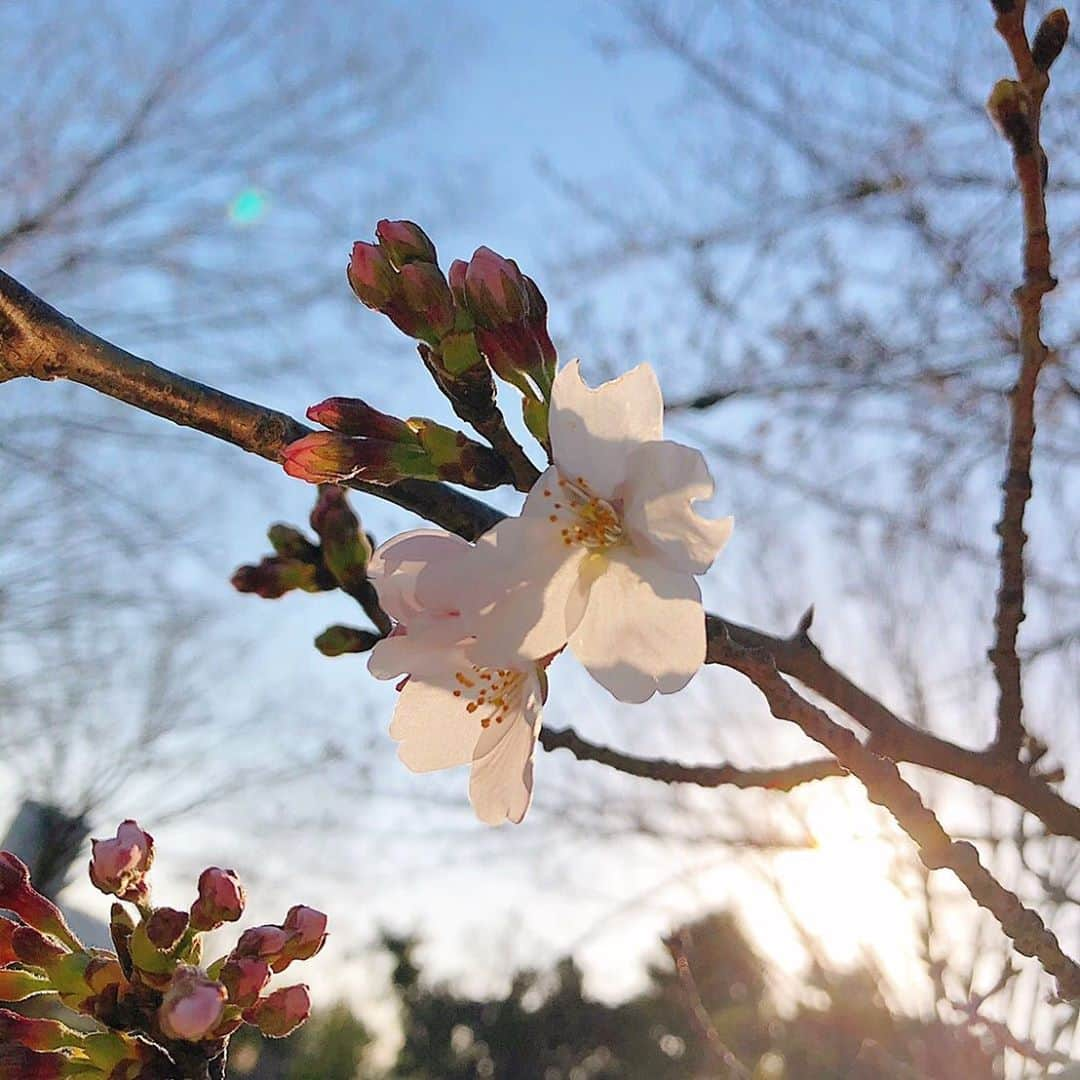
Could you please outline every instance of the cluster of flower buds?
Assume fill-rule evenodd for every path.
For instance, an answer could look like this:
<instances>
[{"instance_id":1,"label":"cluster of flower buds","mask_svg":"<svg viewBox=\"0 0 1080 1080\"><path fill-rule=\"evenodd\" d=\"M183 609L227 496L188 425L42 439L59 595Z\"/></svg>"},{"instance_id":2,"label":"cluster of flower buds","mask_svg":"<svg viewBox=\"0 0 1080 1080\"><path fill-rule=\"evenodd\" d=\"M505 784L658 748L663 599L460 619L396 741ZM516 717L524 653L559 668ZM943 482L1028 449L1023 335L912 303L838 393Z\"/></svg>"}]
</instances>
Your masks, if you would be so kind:
<instances>
[{"instance_id":1,"label":"cluster of flower buds","mask_svg":"<svg viewBox=\"0 0 1080 1080\"><path fill-rule=\"evenodd\" d=\"M358 602L376 627L375 631L342 626L331 627L316 639L316 646L325 654L331 656L368 651L391 630L391 625L366 574L374 544L373 538L364 532L359 519L349 504L345 489L335 484L320 485L318 496L310 517L310 523L319 541L315 544L293 527L282 524L273 525L267 534L275 552L257 564L240 566L232 576L232 584L239 592L254 593L266 599L276 599L296 589L312 592L328 591L339 588Z\"/></svg>"},{"instance_id":2,"label":"cluster of flower buds","mask_svg":"<svg viewBox=\"0 0 1080 1080\"><path fill-rule=\"evenodd\" d=\"M377 243L356 242L347 271L352 290L364 304L386 315L402 332L419 341L422 359L459 416L482 431L496 411L492 372L522 392L524 417L532 433L546 446L547 438L546 416L557 357L547 326L547 305L536 283L521 272L516 263L483 246L468 261L454 260L445 277L438 266L435 246L419 226L412 222L382 220L376 227Z\"/></svg>"},{"instance_id":3,"label":"cluster of flower buds","mask_svg":"<svg viewBox=\"0 0 1080 1080\"><path fill-rule=\"evenodd\" d=\"M19 1002L40 995L52 995L70 1010L95 1023L91 1031L84 1022L76 1029L54 1019L28 1018L0 1007L0 1080L171 1080L220 1074L230 1035L243 1023L254 1024L266 1037L284 1037L305 1021L311 1011L307 986L296 985L265 992L272 975L319 952L326 939L326 916L310 907L294 906L280 926L257 927L242 934L234 950L208 966L202 966L203 934L241 918L245 894L233 871L212 867L200 874L196 899L187 911L152 905L147 875L153 858L153 838L132 821L125 821L114 838L94 842L89 877L98 890L136 906L134 916L119 901L113 904L110 927L115 953L85 947L72 932L58 908L34 889L26 866L11 853L0 851L0 907L17 918L0 917L0 1001Z\"/></svg>"},{"instance_id":4,"label":"cluster of flower buds","mask_svg":"<svg viewBox=\"0 0 1080 1080\"><path fill-rule=\"evenodd\" d=\"M485 491L513 480L506 463L499 454L461 432L421 417L404 421L376 410L362 400L336 397L310 407L307 416L332 430L312 433L289 445L282 456L286 473L312 483L336 483L354 478L387 485L408 478L442 480Z\"/></svg>"},{"instance_id":5,"label":"cluster of flower buds","mask_svg":"<svg viewBox=\"0 0 1080 1080\"><path fill-rule=\"evenodd\" d=\"M366 583L366 569L373 547L371 540L362 530L360 521L347 502L345 491L338 486L329 484L321 487L310 521L319 541L315 544L296 528L280 523L272 526L266 533L275 554L263 558L259 564L240 566L231 577L232 584L239 592L254 593L266 599L277 599L291 591L322 592L340 588L352 593Z\"/></svg>"}]
</instances>

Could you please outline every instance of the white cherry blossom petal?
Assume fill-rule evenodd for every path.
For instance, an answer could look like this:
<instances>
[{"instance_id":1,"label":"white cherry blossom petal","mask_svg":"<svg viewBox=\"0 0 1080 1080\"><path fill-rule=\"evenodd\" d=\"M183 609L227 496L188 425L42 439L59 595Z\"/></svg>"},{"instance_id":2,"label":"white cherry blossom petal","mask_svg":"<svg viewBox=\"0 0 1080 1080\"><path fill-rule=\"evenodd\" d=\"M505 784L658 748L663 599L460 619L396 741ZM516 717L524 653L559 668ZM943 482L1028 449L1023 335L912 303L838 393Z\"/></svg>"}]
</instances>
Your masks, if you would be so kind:
<instances>
[{"instance_id":1,"label":"white cherry blossom petal","mask_svg":"<svg viewBox=\"0 0 1080 1080\"><path fill-rule=\"evenodd\" d=\"M469 547L468 542L453 534L438 530L421 529L399 534L375 549L368 564L367 573L375 588L382 607L398 622L408 623L413 615L434 606L428 597L417 595L418 576L431 564L442 564Z\"/></svg>"},{"instance_id":2,"label":"white cherry blossom petal","mask_svg":"<svg viewBox=\"0 0 1080 1080\"><path fill-rule=\"evenodd\" d=\"M471 762L482 729L474 714L467 712L465 702L453 695L452 683L435 683L411 677L400 692L389 734L399 743L398 757L413 772L428 772Z\"/></svg>"},{"instance_id":3,"label":"white cherry blossom petal","mask_svg":"<svg viewBox=\"0 0 1080 1080\"><path fill-rule=\"evenodd\" d=\"M401 626L389 636L376 643L369 656L368 671L376 678L386 680L408 674L424 676L445 671L448 663L447 650L456 648L458 653L468 638L463 638L460 620L440 619L427 628L423 616L417 616L411 621L409 629Z\"/></svg>"},{"instance_id":4,"label":"white cherry blossom petal","mask_svg":"<svg viewBox=\"0 0 1080 1080\"><path fill-rule=\"evenodd\" d=\"M469 652L475 662L483 666L517 665L549 655L565 646L571 628L566 624L567 598L575 585L578 568L588 553L583 547L566 545L558 530L546 518L506 518L477 541L475 558L463 564L465 570L462 588L463 620L477 638Z\"/></svg>"},{"instance_id":5,"label":"white cherry blossom petal","mask_svg":"<svg viewBox=\"0 0 1080 1080\"><path fill-rule=\"evenodd\" d=\"M641 445L631 453L628 463L628 478L623 490L623 519L636 551L654 555L670 568L693 574L706 573L730 536L734 525L731 517L716 520L703 518L693 508L693 502L713 497L714 483L703 455L695 449L670 441L657 441Z\"/></svg>"},{"instance_id":6,"label":"white cherry blossom petal","mask_svg":"<svg viewBox=\"0 0 1080 1080\"><path fill-rule=\"evenodd\" d=\"M470 800L479 819L487 824L498 825L508 820L516 824L522 821L531 803L533 787L533 766L536 743L541 725L541 693L539 681L534 674L525 676L529 683L523 691L523 706L521 712L497 726L493 724L482 734L475 748L469 788Z\"/></svg>"},{"instance_id":7,"label":"white cherry blossom petal","mask_svg":"<svg viewBox=\"0 0 1080 1080\"><path fill-rule=\"evenodd\" d=\"M643 363L621 376L594 389L587 386L580 376L579 362L575 360L563 367L554 379L549 417L549 430L554 461L565 478L575 481L582 477L594 494L606 499L613 498L626 476L628 454L640 443L663 438L663 403L659 385L652 367Z\"/></svg>"},{"instance_id":8,"label":"white cherry blossom petal","mask_svg":"<svg viewBox=\"0 0 1080 1080\"><path fill-rule=\"evenodd\" d=\"M589 590L584 616L569 641L570 648L592 675L620 701L636 703L644 702L655 693L673 693L683 688L704 662L706 645L704 616L698 585L691 574L670 569L623 546L606 555L607 563L597 574Z\"/></svg>"}]
</instances>

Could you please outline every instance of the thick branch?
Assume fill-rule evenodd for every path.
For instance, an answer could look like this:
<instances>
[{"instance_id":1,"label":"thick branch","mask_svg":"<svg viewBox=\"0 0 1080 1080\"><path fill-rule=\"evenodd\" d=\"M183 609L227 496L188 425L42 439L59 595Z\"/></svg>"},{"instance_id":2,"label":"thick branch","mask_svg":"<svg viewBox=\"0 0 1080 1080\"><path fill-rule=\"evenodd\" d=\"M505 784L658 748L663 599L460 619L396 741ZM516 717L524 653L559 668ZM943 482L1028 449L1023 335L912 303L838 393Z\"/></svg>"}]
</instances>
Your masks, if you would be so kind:
<instances>
[{"instance_id":1,"label":"thick branch","mask_svg":"<svg viewBox=\"0 0 1080 1080\"><path fill-rule=\"evenodd\" d=\"M68 378L144 410L214 436L275 462L283 446L310 430L291 417L226 394L153 365L93 335L44 302L0 270L0 380L23 376L43 379ZM828 663L803 631L791 638L779 638L708 615L709 659L716 663L715 647L727 632L739 644L769 650L780 669L838 707L869 732L874 749L898 761L911 762L968 780L1012 801L1037 816L1050 833L1080 838L1080 809L1061 797L1047 782L1016 761L1001 761L990 755L960 747L910 725ZM467 538L475 538L501 518L499 511L445 485L410 480L387 488L353 481L349 486L388 500Z\"/></svg>"},{"instance_id":2,"label":"thick branch","mask_svg":"<svg viewBox=\"0 0 1080 1080\"><path fill-rule=\"evenodd\" d=\"M66 378L175 423L195 429L277 463L285 446L310 432L310 428L287 415L222 392L159 367L100 338L68 319L4 272L0 270L0 380L23 376L47 380ZM502 516L485 504L441 484L412 480L387 487L351 480L346 486L382 497L472 540Z\"/></svg>"},{"instance_id":3,"label":"thick branch","mask_svg":"<svg viewBox=\"0 0 1080 1080\"><path fill-rule=\"evenodd\" d=\"M1022 204L1024 278L1014 294L1019 319L1020 369L1010 400L1010 424L1001 516L998 522L1000 576L996 599L994 643L989 653L999 690L995 751L1004 759L1016 759L1023 741L1021 667L1016 646L1020 623L1025 618L1024 515L1032 490L1031 467L1035 429L1035 397L1038 379L1049 352L1041 337L1042 298L1056 286L1050 271L1051 258L1044 190L1047 162L1039 138L1042 103L1050 77L1034 63L1023 21L1025 5L1019 2L1000 12L995 25L1011 52L1023 92L1024 111L1019 128L1009 134Z\"/></svg>"},{"instance_id":4,"label":"thick branch","mask_svg":"<svg viewBox=\"0 0 1080 1080\"><path fill-rule=\"evenodd\" d=\"M669 760L637 757L585 740L572 728L558 729L544 727L540 734L540 742L547 751L567 748L578 760L595 762L629 775L668 783L687 783L709 788L728 785L740 788L763 788L769 790L788 791L804 783L829 777L845 775L847 771L830 758L801 762L775 768L743 769L726 763L718 765L688 765Z\"/></svg>"},{"instance_id":5,"label":"thick branch","mask_svg":"<svg viewBox=\"0 0 1080 1080\"><path fill-rule=\"evenodd\" d=\"M950 868L977 903L992 914L1020 954L1037 957L1045 970L1057 979L1060 996L1070 1000L1080 999L1080 966L1063 952L1056 938L1037 913L1025 907L1015 895L1001 885L982 865L976 848L969 842L952 840L918 794L902 777L895 763L862 745L853 733L830 718L827 713L800 696L780 675L769 652L744 648L727 638L712 643L713 660L746 675L762 692L774 717L792 722L836 757L837 761L862 782L871 800L887 809L918 847L921 860L930 869Z\"/></svg>"}]
</instances>

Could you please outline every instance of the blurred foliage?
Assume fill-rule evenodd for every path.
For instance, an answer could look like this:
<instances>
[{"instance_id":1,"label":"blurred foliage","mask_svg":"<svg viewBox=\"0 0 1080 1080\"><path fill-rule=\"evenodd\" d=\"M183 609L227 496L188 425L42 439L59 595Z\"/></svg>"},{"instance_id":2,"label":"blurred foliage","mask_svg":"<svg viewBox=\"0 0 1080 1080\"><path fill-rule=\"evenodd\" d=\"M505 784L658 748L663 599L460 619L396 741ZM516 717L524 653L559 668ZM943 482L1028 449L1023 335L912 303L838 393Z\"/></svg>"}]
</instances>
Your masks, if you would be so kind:
<instances>
[{"instance_id":1,"label":"blurred foliage","mask_svg":"<svg viewBox=\"0 0 1080 1080\"><path fill-rule=\"evenodd\" d=\"M272 1043L246 1031L233 1042L230 1076L267 1080L342 1080L377 1076L393 1080L687 1080L717 1076L717 1066L691 1016L682 983L669 960L650 967L646 989L622 1003L610 1004L588 997L580 970L571 958L562 959L552 972L518 971L505 994L477 999L426 978L416 956L416 939L385 934L381 943L393 961L391 980L400 1010L403 1042L393 1065L378 1073L367 1062L370 1034L342 1003L316 1018L292 1038ZM899 1074L934 1080L963 1076L969 1080L992 1080L1000 1075L1000 1054L961 1026L893 1014L881 997L877 976L867 968L838 972L815 967L806 981L807 1001L779 1010L770 991L767 969L732 915L721 911L684 928L682 940L698 992L719 1037L762 1080L823 1080L882 1075L880 1061L894 1062ZM869 1040L881 1053L866 1070L860 1053Z\"/></svg>"}]
</instances>

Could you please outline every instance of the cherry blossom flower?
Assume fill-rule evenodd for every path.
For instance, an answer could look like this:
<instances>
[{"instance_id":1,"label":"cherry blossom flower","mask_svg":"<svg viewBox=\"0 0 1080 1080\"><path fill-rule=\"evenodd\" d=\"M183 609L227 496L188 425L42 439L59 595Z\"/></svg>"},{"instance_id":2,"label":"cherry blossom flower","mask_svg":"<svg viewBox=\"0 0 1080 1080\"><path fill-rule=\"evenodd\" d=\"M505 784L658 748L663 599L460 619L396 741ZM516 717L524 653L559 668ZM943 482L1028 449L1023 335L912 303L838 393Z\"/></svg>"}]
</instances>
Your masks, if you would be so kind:
<instances>
[{"instance_id":1,"label":"cherry blossom flower","mask_svg":"<svg viewBox=\"0 0 1080 1080\"><path fill-rule=\"evenodd\" d=\"M566 644L596 679L623 702L643 702L654 694L682 690L704 662L706 646L704 616L696 576L706 572L730 535L733 519L711 520L698 516L692 504L713 495L714 485L704 458L697 450L663 439L663 401L653 369L645 363L594 390L583 383L576 360L559 371L554 381L549 421L553 462L529 492L520 518L505 519L481 538L465 571L440 564L420 578L423 589L438 590L456 582L462 617L478 638L471 652L475 663L490 663L492 649L504 660L509 647L521 663L551 654Z\"/></svg>"},{"instance_id":2,"label":"cherry blossom flower","mask_svg":"<svg viewBox=\"0 0 1080 1080\"><path fill-rule=\"evenodd\" d=\"M486 650L490 662L478 665L470 656L477 642L460 615L462 581L454 573L464 559L475 572L475 549L461 538L431 530L417 530L394 538L376 550L367 569L383 607L396 622L394 632L374 647L368 669L380 679L408 676L401 686L390 733L399 744L399 759L414 772L428 772L471 762L470 800L478 817L487 824L521 823L532 800L534 747L540 729L545 675L535 661L503 662L496 646ZM437 576L426 573L430 566L440 567Z\"/></svg>"}]
</instances>

